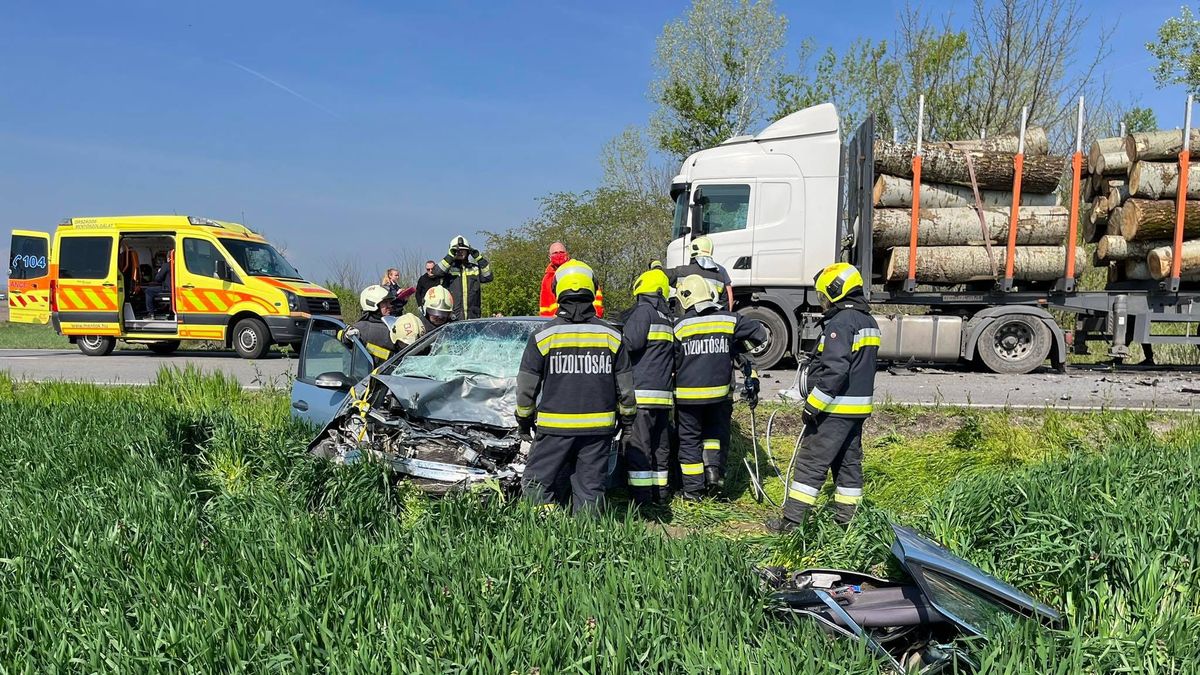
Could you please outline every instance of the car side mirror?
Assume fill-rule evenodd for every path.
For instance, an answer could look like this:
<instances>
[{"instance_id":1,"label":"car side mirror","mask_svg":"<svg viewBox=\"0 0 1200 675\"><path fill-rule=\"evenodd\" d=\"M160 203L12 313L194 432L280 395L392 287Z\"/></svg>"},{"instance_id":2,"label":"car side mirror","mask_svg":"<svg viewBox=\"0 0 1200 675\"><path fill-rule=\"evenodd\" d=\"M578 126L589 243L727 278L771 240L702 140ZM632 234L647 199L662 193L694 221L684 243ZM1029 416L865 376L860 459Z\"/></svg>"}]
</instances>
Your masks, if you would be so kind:
<instances>
[{"instance_id":1,"label":"car side mirror","mask_svg":"<svg viewBox=\"0 0 1200 675\"><path fill-rule=\"evenodd\" d=\"M343 391L347 391L353 387L355 382L343 373L338 371L333 371L319 374L313 383L319 388Z\"/></svg>"}]
</instances>

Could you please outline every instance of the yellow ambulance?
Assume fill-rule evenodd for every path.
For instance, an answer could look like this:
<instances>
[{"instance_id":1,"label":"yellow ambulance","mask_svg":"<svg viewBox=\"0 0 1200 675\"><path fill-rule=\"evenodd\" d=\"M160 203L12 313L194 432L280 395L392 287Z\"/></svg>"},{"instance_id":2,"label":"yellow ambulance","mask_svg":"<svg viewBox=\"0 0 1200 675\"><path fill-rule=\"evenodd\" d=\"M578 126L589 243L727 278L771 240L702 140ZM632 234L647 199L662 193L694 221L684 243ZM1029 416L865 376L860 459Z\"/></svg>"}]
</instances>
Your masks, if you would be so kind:
<instances>
[{"instance_id":1,"label":"yellow ambulance","mask_svg":"<svg viewBox=\"0 0 1200 675\"><path fill-rule=\"evenodd\" d=\"M177 350L181 340L222 341L244 358L261 358L272 344L299 346L310 314L340 314L338 300L332 292L305 280L269 242L242 225L198 217L169 215L74 218L61 222L54 234L25 230L12 230L8 292L10 321L24 323L51 323L59 333L69 337L85 355L109 355L118 340L145 343L156 353L167 354Z\"/></svg>"}]
</instances>

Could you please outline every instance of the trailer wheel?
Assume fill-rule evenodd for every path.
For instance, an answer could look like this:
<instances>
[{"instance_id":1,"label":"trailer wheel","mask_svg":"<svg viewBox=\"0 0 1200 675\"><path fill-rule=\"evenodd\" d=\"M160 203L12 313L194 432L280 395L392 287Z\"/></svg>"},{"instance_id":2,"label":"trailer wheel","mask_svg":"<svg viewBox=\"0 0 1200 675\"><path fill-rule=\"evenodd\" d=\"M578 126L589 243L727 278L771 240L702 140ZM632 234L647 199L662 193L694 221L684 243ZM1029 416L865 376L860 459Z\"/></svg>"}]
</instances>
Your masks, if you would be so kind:
<instances>
[{"instance_id":1,"label":"trailer wheel","mask_svg":"<svg viewBox=\"0 0 1200 675\"><path fill-rule=\"evenodd\" d=\"M738 310L741 316L761 322L767 333L767 340L763 345L751 352L751 356L757 368L768 369L777 365L783 358L789 347L788 328L783 318L773 310L764 307L752 306Z\"/></svg>"},{"instance_id":2,"label":"trailer wheel","mask_svg":"<svg viewBox=\"0 0 1200 675\"><path fill-rule=\"evenodd\" d=\"M977 351L979 359L989 371L1000 374L1024 374L1032 371L1042 364L1048 356L1052 345L1053 338L1049 330L1041 320L1036 317L1025 315L1014 315L998 318L983 329L978 340Z\"/></svg>"},{"instance_id":3,"label":"trailer wheel","mask_svg":"<svg viewBox=\"0 0 1200 675\"><path fill-rule=\"evenodd\" d=\"M116 343L116 339L110 336L102 336L88 335L78 337L76 341L77 346L83 354L90 356L106 356L112 352Z\"/></svg>"}]
</instances>

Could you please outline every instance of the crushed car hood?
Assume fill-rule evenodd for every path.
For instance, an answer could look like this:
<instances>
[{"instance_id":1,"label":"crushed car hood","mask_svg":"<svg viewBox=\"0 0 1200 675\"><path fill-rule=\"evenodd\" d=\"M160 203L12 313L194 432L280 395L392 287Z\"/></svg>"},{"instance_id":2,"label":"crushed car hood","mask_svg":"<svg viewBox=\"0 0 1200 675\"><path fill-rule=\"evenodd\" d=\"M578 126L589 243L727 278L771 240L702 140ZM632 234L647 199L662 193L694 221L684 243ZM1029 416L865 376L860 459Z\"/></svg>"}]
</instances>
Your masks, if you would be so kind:
<instances>
[{"instance_id":1,"label":"crushed car hood","mask_svg":"<svg viewBox=\"0 0 1200 675\"><path fill-rule=\"evenodd\" d=\"M387 388L396 402L410 417L454 424L474 424L503 429L516 428L513 412L515 405L515 379L474 374L445 381L399 375L377 375L372 378Z\"/></svg>"}]
</instances>

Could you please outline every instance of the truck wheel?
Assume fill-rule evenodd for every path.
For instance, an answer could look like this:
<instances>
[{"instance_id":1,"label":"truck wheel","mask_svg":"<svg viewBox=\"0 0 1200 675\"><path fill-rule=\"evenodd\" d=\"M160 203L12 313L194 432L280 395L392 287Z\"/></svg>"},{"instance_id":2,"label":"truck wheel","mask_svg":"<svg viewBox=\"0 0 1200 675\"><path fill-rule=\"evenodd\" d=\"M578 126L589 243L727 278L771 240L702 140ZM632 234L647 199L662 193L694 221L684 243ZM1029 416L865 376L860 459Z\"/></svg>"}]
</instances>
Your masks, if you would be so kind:
<instances>
[{"instance_id":1,"label":"truck wheel","mask_svg":"<svg viewBox=\"0 0 1200 675\"><path fill-rule=\"evenodd\" d=\"M173 353L180 347L180 340L167 340L149 343L147 346L149 350L158 355L168 355Z\"/></svg>"},{"instance_id":2,"label":"truck wheel","mask_svg":"<svg viewBox=\"0 0 1200 675\"><path fill-rule=\"evenodd\" d=\"M262 358L267 352L271 343L268 328L261 320L254 318L247 318L240 321L235 325L232 337L233 346L240 357L246 359L255 359Z\"/></svg>"},{"instance_id":3,"label":"truck wheel","mask_svg":"<svg viewBox=\"0 0 1200 675\"><path fill-rule=\"evenodd\" d=\"M741 316L761 322L766 330L768 338L764 344L750 354L756 367L765 370L773 367L782 361L789 347L788 328L783 318L773 310L764 307L752 306L738 310Z\"/></svg>"},{"instance_id":4,"label":"truck wheel","mask_svg":"<svg viewBox=\"0 0 1200 675\"><path fill-rule=\"evenodd\" d=\"M116 338L109 336L98 336L91 335L78 337L76 343L82 353L89 356L106 356L112 352L116 343Z\"/></svg>"},{"instance_id":5,"label":"truck wheel","mask_svg":"<svg viewBox=\"0 0 1200 675\"><path fill-rule=\"evenodd\" d=\"M1049 330L1041 320L1035 317L1023 315L1014 315L996 319L981 331L977 346L978 358L989 371L1000 374L1022 374L1030 372L1042 364L1049 355L1053 338Z\"/></svg>"}]
</instances>

